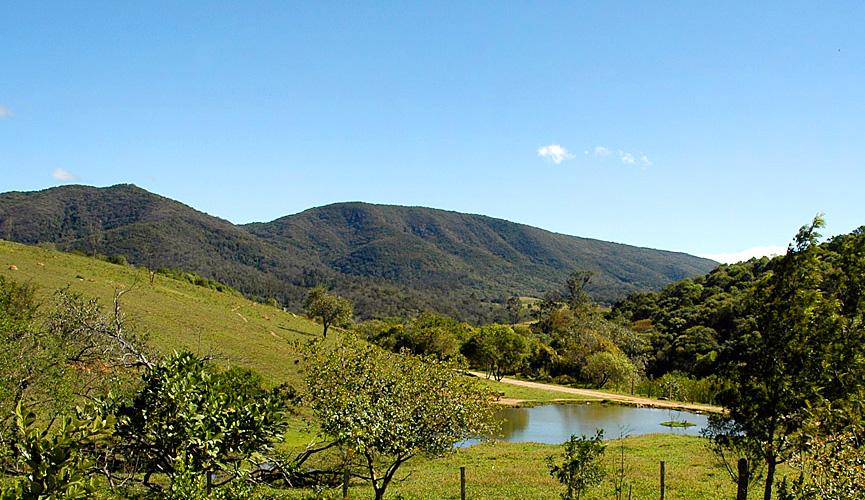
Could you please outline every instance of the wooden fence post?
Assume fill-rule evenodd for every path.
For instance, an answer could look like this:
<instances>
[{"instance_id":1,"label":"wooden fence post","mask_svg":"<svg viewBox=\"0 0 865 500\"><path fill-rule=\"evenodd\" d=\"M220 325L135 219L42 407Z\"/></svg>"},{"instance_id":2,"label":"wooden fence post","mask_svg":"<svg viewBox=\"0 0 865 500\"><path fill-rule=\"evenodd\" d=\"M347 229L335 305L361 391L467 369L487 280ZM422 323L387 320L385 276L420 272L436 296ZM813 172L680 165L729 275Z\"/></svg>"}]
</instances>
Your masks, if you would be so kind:
<instances>
[{"instance_id":1,"label":"wooden fence post","mask_svg":"<svg viewBox=\"0 0 865 500\"><path fill-rule=\"evenodd\" d=\"M349 490L350 472L348 466L345 466L343 473L342 494L344 500L346 500L349 498L348 494Z\"/></svg>"},{"instance_id":2,"label":"wooden fence post","mask_svg":"<svg viewBox=\"0 0 865 500\"><path fill-rule=\"evenodd\" d=\"M740 458L738 462L738 477L737 500L747 500L749 478L750 480L749 473L748 460L745 458Z\"/></svg>"},{"instance_id":3,"label":"wooden fence post","mask_svg":"<svg viewBox=\"0 0 865 500\"><path fill-rule=\"evenodd\" d=\"M660 500L665 500L665 461L660 461Z\"/></svg>"},{"instance_id":4,"label":"wooden fence post","mask_svg":"<svg viewBox=\"0 0 865 500\"><path fill-rule=\"evenodd\" d=\"M460 469L460 495L461 500L466 500L466 473L465 475L466 470L465 466L461 466Z\"/></svg>"}]
</instances>

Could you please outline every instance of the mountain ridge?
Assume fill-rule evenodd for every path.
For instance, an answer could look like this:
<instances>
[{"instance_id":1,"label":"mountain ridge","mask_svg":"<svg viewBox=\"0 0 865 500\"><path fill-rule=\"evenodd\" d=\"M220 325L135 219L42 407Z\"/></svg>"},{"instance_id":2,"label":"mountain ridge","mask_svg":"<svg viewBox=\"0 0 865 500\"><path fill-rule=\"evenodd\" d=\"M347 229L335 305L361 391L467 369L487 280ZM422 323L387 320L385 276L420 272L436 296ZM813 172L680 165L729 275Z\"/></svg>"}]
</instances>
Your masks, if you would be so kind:
<instances>
[{"instance_id":1,"label":"mountain ridge","mask_svg":"<svg viewBox=\"0 0 865 500\"><path fill-rule=\"evenodd\" d=\"M423 310L433 310L471 321L503 319L501 303L510 295L537 295L558 288L572 269L584 269L595 273L589 292L599 302L610 303L632 292L657 289L675 280L708 272L718 263L681 252L661 250L572 236L484 215L431 208L351 202L332 203L268 221L238 225L128 183L101 188L75 185L30 192L17 191L0 194L0 238L25 243L51 243L62 249L126 256L131 263L152 268L173 267L222 281L252 296L276 298L296 310L308 287L322 283L354 299L361 317L409 314Z\"/></svg>"}]
</instances>

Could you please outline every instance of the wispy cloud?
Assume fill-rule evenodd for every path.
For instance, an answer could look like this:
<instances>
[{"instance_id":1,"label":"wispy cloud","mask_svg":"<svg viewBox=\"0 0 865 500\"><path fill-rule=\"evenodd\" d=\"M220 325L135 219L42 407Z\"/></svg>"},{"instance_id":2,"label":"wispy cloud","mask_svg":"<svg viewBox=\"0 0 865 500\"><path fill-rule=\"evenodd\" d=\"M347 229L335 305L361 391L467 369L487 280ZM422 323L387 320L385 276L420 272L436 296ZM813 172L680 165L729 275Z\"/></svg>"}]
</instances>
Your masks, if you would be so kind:
<instances>
[{"instance_id":1,"label":"wispy cloud","mask_svg":"<svg viewBox=\"0 0 865 500\"><path fill-rule=\"evenodd\" d=\"M746 261L752 258L758 258L766 256L771 257L785 254L788 247L776 245L768 245L749 248L741 251L728 253L702 254L702 257L708 258L719 262L728 264Z\"/></svg>"},{"instance_id":2,"label":"wispy cloud","mask_svg":"<svg viewBox=\"0 0 865 500\"><path fill-rule=\"evenodd\" d=\"M15 115L14 114L11 109L6 106L2 105L0 105L0 119L9 118L10 118Z\"/></svg>"},{"instance_id":3,"label":"wispy cloud","mask_svg":"<svg viewBox=\"0 0 865 500\"><path fill-rule=\"evenodd\" d=\"M593 151L595 156L603 157L607 157L611 154L611 150L603 146L595 146L594 150Z\"/></svg>"},{"instance_id":4,"label":"wispy cloud","mask_svg":"<svg viewBox=\"0 0 865 500\"><path fill-rule=\"evenodd\" d=\"M566 148L558 144L551 144L538 148L537 152L538 156L549 160L558 165L559 164L566 160L573 159L574 155L569 152Z\"/></svg>"},{"instance_id":5,"label":"wispy cloud","mask_svg":"<svg viewBox=\"0 0 865 500\"><path fill-rule=\"evenodd\" d=\"M614 150L608 147L601 145L599 145L594 147L591 151L587 150L584 154L589 155L590 153L596 157L603 158L609 157L614 155L622 164L639 166L644 167L652 166L652 163L648 156L642 153L636 153L620 150Z\"/></svg>"},{"instance_id":6,"label":"wispy cloud","mask_svg":"<svg viewBox=\"0 0 865 500\"><path fill-rule=\"evenodd\" d=\"M62 168L56 168L51 174L53 178L59 181L66 182L76 181L80 178L78 176Z\"/></svg>"}]
</instances>

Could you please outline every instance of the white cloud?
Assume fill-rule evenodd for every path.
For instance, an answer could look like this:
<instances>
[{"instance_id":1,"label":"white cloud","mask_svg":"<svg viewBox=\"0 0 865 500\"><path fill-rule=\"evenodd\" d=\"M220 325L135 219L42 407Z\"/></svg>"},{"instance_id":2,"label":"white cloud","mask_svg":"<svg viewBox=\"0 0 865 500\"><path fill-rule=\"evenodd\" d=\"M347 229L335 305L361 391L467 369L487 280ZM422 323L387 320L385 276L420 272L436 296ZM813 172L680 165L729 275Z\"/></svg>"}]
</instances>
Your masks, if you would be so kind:
<instances>
[{"instance_id":1,"label":"white cloud","mask_svg":"<svg viewBox=\"0 0 865 500\"><path fill-rule=\"evenodd\" d=\"M0 119L6 118L10 118L15 115L14 114L11 109L3 105L0 105Z\"/></svg>"},{"instance_id":2,"label":"white cloud","mask_svg":"<svg viewBox=\"0 0 865 500\"><path fill-rule=\"evenodd\" d=\"M552 144L540 147L537 151L538 156L548 159L557 165L566 160L573 159L574 155L569 152L566 148L558 144Z\"/></svg>"},{"instance_id":3,"label":"white cloud","mask_svg":"<svg viewBox=\"0 0 865 500\"><path fill-rule=\"evenodd\" d=\"M76 181L79 179L78 176L62 168L56 168L51 174L53 178L59 181L67 182Z\"/></svg>"},{"instance_id":4,"label":"white cloud","mask_svg":"<svg viewBox=\"0 0 865 500\"><path fill-rule=\"evenodd\" d=\"M594 151L595 156L605 157L610 155L611 154L611 150L603 146L595 146Z\"/></svg>"},{"instance_id":5,"label":"white cloud","mask_svg":"<svg viewBox=\"0 0 865 500\"><path fill-rule=\"evenodd\" d=\"M632 165L636 164L636 160L633 154L626 152L622 151L618 151L619 159L625 164Z\"/></svg>"},{"instance_id":6,"label":"white cloud","mask_svg":"<svg viewBox=\"0 0 865 500\"><path fill-rule=\"evenodd\" d=\"M772 257L785 254L788 247L775 245L768 245L749 248L738 252L727 253L705 254L700 256L707 258L723 263L735 263L749 260L751 258L759 258L765 256Z\"/></svg>"},{"instance_id":7,"label":"white cloud","mask_svg":"<svg viewBox=\"0 0 865 500\"><path fill-rule=\"evenodd\" d=\"M639 158L639 163L643 166L651 166L652 162L650 160L645 154L641 154Z\"/></svg>"},{"instance_id":8,"label":"white cloud","mask_svg":"<svg viewBox=\"0 0 865 500\"><path fill-rule=\"evenodd\" d=\"M652 166L652 163L648 156L642 153L633 153L621 150L615 151L615 155L624 165L638 165L644 167ZM608 157L614 155L614 150L605 146L599 145L593 148L591 152L594 156L602 158ZM585 154L589 155L590 151L585 151Z\"/></svg>"}]
</instances>

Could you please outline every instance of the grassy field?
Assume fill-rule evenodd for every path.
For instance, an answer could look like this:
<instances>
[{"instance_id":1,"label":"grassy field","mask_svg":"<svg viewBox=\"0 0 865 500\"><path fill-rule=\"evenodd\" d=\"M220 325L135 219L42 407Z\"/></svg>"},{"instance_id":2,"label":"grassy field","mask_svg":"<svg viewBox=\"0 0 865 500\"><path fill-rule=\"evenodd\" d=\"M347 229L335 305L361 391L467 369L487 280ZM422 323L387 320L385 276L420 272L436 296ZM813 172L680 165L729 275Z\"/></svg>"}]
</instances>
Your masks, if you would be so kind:
<instances>
[{"instance_id":1,"label":"grassy field","mask_svg":"<svg viewBox=\"0 0 865 500\"><path fill-rule=\"evenodd\" d=\"M487 443L457 451L448 457L436 460L416 459L403 466L398 475L407 479L392 485L388 491L388 498L421 499L459 499L459 468L465 465L467 478L467 497L473 500L513 499L538 500L559 498L560 486L549 474L546 462L547 456L560 454L560 446L526 443ZM625 495L627 499L627 485L631 485L633 499L659 498L659 462L666 461L666 499L709 500L735 497L735 487L726 471L714 462L702 438L661 434L625 438ZM608 477L602 484L592 489L585 498L591 500L614 498L614 478L618 469L619 441L609 440L604 462ZM371 498L371 487L358 483L352 483L350 498ZM292 499L310 498L312 492L306 491L274 492L283 498ZM762 498L762 492L753 487L749 498ZM337 492L330 492L325 498L338 498Z\"/></svg>"},{"instance_id":2,"label":"grassy field","mask_svg":"<svg viewBox=\"0 0 865 500\"><path fill-rule=\"evenodd\" d=\"M151 285L147 270L112 264L95 259L36 247L0 241L0 273L17 281L34 285L48 308L53 291L66 286L89 297L97 297L107 310L112 304L114 290L118 288L133 288L122 299L124 311L131 325L149 332L151 342L159 351L186 350L202 354L212 354L222 363L239 365L255 369L270 382L299 383L298 356L292 345L293 341L314 338L321 335L321 327L313 322L271 306L263 305L232 293L223 293L158 275Z\"/></svg>"}]
</instances>

